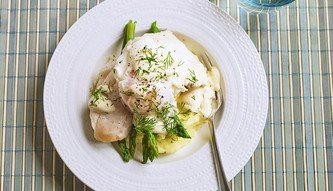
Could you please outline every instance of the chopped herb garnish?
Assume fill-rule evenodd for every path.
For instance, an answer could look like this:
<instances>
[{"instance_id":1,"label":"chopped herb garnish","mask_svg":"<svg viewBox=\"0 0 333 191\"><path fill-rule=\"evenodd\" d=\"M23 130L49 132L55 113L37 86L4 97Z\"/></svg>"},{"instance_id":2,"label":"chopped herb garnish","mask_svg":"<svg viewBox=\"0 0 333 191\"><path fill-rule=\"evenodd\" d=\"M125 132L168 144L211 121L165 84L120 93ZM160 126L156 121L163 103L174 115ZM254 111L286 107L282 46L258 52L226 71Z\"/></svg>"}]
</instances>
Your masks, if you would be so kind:
<instances>
[{"instance_id":1,"label":"chopped herb garnish","mask_svg":"<svg viewBox=\"0 0 333 191\"><path fill-rule=\"evenodd\" d=\"M103 96L102 94L107 92L101 85L100 87L91 92L91 97L92 95L93 99L91 103L91 105L96 106L96 102Z\"/></svg>"},{"instance_id":2,"label":"chopped herb garnish","mask_svg":"<svg viewBox=\"0 0 333 191\"><path fill-rule=\"evenodd\" d=\"M150 72L148 70L142 69L140 66L135 72L135 76L143 76L145 74L149 74Z\"/></svg>"},{"instance_id":3,"label":"chopped herb garnish","mask_svg":"<svg viewBox=\"0 0 333 191\"><path fill-rule=\"evenodd\" d=\"M188 69L190 73L190 78L187 78L189 81L193 83L193 84L197 82L198 80L193 70L189 69Z\"/></svg>"},{"instance_id":4,"label":"chopped herb garnish","mask_svg":"<svg viewBox=\"0 0 333 191\"><path fill-rule=\"evenodd\" d=\"M196 100L196 99L195 95L194 95L190 97L194 100Z\"/></svg>"},{"instance_id":5,"label":"chopped herb garnish","mask_svg":"<svg viewBox=\"0 0 333 191\"><path fill-rule=\"evenodd\" d=\"M152 117L145 117L138 114L137 113L134 117L134 121L133 124L136 131L140 133L144 133L146 131L152 131L156 123L156 119Z\"/></svg>"},{"instance_id":6,"label":"chopped herb garnish","mask_svg":"<svg viewBox=\"0 0 333 191\"><path fill-rule=\"evenodd\" d=\"M160 50L158 49L162 49L166 48L162 45L158 47L157 47L156 51Z\"/></svg>"},{"instance_id":7,"label":"chopped herb garnish","mask_svg":"<svg viewBox=\"0 0 333 191\"><path fill-rule=\"evenodd\" d=\"M168 78L168 76L166 75L167 74L159 71L158 70L156 75L152 80L153 82L161 80L165 80L165 82Z\"/></svg>"},{"instance_id":8,"label":"chopped herb garnish","mask_svg":"<svg viewBox=\"0 0 333 191\"><path fill-rule=\"evenodd\" d=\"M157 54L156 52L154 53L151 48L147 48L146 45L142 50L142 51L145 55L145 57L143 57L139 60L144 60L148 62L149 64L153 63L157 63Z\"/></svg>"},{"instance_id":9,"label":"chopped herb garnish","mask_svg":"<svg viewBox=\"0 0 333 191\"><path fill-rule=\"evenodd\" d=\"M164 68L164 69L168 69L174 62L174 60L171 55L171 52L169 51L166 58L163 60Z\"/></svg>"},{"instance_id":10,"label":"chopped herb garnish","mask_svg":"<svg viewBox=\"0 0 333 191\"><path fill-rule=\"evenodd\" d=\"M180 62L176 65L179 66L180 66L184 64L184 61L178 61Z\"/></svg>"},{"instance_id":11,"label":"chopped herb garnish","mask_svg":"<svg viewBox=\"0 0 333 191\"><path fill-rule=\"evenodd\" d=\"M157 95L157 90L156 86L153 86L152 89L151 94L152 92L152 97L155 98L156 98L158 94Z\"/></svg>"}]
</instances>

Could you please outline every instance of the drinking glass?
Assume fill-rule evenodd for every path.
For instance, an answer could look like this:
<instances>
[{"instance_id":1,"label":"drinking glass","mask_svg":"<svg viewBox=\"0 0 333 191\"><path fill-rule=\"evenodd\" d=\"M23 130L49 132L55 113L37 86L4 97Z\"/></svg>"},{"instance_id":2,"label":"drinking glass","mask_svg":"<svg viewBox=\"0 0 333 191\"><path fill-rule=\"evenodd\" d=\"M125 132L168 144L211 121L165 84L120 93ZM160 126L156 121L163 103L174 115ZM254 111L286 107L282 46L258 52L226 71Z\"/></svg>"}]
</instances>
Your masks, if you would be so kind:
<instances>
[{"instance_id":1,"label":"drinking glass","mask_svg":"<svg viewBox=\"0 0 333 191\"><path fill-rule=\"evenodd\" d=\"M281 7L291 3L295 1L293 0L238 0L240 6L244 8L249 11L260 12L272 10L275 10Z\"/></svg>"}]
</instances>

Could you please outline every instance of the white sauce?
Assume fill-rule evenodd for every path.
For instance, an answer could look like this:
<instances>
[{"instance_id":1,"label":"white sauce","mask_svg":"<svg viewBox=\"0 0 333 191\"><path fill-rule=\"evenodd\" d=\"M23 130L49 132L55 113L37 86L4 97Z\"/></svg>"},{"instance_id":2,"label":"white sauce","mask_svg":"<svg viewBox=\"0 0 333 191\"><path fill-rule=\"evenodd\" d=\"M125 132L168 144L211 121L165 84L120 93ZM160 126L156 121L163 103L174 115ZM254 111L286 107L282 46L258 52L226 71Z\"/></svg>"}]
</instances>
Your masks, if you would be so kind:
<instances>
[{"instance_id":1,"label":"white sauce","mask_svg":"<svg viewBox=\"0 0 333 191\"><path fill-rule=\"evenodd\" d=\"M219 84L219 74L217 69L213 67L211 71L208 72L206 67L199 61L198 57L191 52L186 46L169 31L162 32L153 34L146 34L141 37L138 37L128 43L119 57L115 66L115 76L116 80L119 84L119 89L120 95L124 103L134 112L144 115L154 115L152 104L159 108L169 104L177 107L177 100L185 103L185 107L193 112L199 113L208 118L212 113L212 101L215 95L214 92L220 89Z\"/></svg>"}]
</instances>

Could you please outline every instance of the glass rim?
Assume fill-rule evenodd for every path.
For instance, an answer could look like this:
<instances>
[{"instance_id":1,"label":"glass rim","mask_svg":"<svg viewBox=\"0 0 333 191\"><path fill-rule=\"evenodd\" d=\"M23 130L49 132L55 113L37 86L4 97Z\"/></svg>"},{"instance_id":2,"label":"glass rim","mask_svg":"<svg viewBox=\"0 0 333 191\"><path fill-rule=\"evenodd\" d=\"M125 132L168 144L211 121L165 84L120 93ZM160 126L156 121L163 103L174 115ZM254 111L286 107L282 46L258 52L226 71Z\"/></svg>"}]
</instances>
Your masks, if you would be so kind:
<instances>
[{"instance_id":1,"label":"glass rim","mask_svg":"<svg viewBox=\"0 0 333 191\"><path fill-rule=\"evenodd\" d=\"M247 0L247 2L252 3L257 6L262 7L278 7L282 6L287 5L295 1L296 0L283 0L278 3L264 3L260 4L255 2L251 0Z\"/></svg>"},{"instance_id":2,"label":"glass rim","mask_svg":"<svg viewBox=\"0 0 333 191\"><path fill-rule=\"evenodd\" d=\"M262 4L255 2L252 0L238 0L239 5L243 8L251 12L264 12L272 10L278 10L278 9L288 5L295 1L296 0L283 0L278 3L262 3Z\"/></svg>"}]
</instances>

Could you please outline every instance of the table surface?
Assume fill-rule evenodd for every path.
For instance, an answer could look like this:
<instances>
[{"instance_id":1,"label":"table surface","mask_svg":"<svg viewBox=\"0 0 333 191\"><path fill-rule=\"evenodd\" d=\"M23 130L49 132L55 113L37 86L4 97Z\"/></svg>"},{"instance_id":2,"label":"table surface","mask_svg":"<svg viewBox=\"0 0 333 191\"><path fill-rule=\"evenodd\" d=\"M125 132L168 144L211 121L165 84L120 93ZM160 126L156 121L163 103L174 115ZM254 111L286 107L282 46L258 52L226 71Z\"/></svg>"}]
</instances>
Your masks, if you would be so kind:
<instances>
[{"instance_id":1,"label":"table surface","mask_svg":"<svg viewBox=\"0 0 333 191\"><path fill-rule=\"evenodd\" d=\"M268 13L257 14L249 13L237 6L236 0L222 0L221 7L239 23L248 34L260 53L266 72L269 88L269 111L263 136L253 156L241 172L231 181L232 190L333 190L333 154L332 150L333 92L332 68L333 52L333 0L299 0L284 8ZM0 106L1 110L0 117L1 128L0 133L0 190L90 190L81 181L77 179L65 165L55 150L46 129L43 111L43 86L48 64L58 42L71 25L81 16L100 1L90 0L0 0Z\"/></svg>"}]
</instances>

